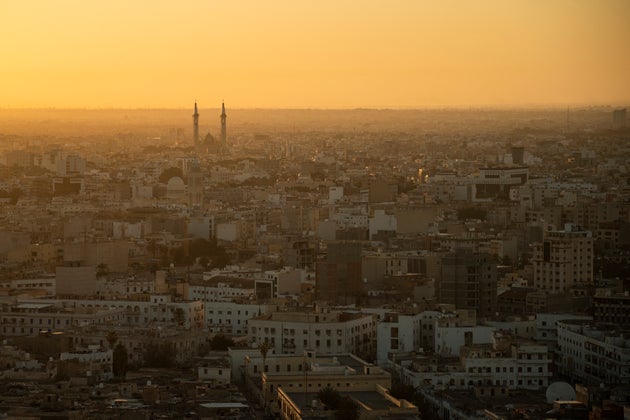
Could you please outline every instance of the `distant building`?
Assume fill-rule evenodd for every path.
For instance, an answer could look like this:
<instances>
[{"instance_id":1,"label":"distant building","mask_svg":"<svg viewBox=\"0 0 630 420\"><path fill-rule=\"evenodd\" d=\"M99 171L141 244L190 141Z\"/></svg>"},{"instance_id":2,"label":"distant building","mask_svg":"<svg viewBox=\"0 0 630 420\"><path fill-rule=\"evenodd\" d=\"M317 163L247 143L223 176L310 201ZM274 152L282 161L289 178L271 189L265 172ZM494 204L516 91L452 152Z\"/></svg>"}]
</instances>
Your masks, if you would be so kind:
<instances>
[{"instance_id":1,"label":"distant building","mask_svg":"<svg viewBox=\"0 0 630 420\"><path fill-rule=\"evenodd\" d=\"M625 127L626 123L627 114L627 110L628 109L624 108L622 109L618 109L613 111L612 116L613 124L613 128L617 129L618 128Z\"/></svg>"},{"instance_id":2,"label":"distant building","mask_svg":"<svg viewBox=\"0 0 630 420\"><path fill-rule=\"evenodd\" d=\"M227 117L225 109L225 105L223 101L222 106L222 112L220 116L221 120L221 142L224 149L227 145L227 122L226 124Z\"/></svg>"},{"instance_id":3,"label":"distant building","mask_svg":"<svg viewBox=\"0 0 630 420\"><path fill-rule=\"evenodd\" d=\"M522 165L524 161L524 147L520 146L513 146L511 150L512 162L513 164L518 165Z\"/></svg>"},{"instance_id":4,"label":"distant building","mask_svg":"<svg viewBox=\"0 0 630 420\"><path fill-rule=\"evenodd\" d=\"M510 190L515 189L527 183L529 176L529 168L525 166L508 166L504 167L489 167L480 169L479 173L473 180L473 201L509 200L510 196Z\"/></svg>"}]
</instances>

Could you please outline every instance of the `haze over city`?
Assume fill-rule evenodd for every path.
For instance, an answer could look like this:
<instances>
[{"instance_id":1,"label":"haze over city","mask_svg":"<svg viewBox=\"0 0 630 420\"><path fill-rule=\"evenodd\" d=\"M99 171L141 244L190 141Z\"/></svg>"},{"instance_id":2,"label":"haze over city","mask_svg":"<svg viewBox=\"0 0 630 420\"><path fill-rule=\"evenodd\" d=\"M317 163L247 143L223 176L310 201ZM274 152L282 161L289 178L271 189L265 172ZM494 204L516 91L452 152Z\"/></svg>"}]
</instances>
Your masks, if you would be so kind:
<instances>
[{"instance_id":1,"label":"haze over city","mask_svg":"<svg viewBox=\"0 0 630 420\"><path fill-rule=\"evenodd\" d=\"M377 1L327 0L315 2L276 1L123 1L89 2L69 0L53 1L0 1L0 74L1 108L188 108L194 98L205 102L227 100L233 108L297 108L527 106L622 105L630 100L630 46L630 3L623 0L588 1L584 0L528 1L524 0L432 1Z\"/></svg>"},{"instance_id":2,"label":"haze over city","mask_svg":"<svg viewBox=\"0 0 630 420\"><path fill-rule=\"evenodd\" d=\"M630 168L629 79L630 1L613 0L267 1L7 1L0 4L0 418L59 420L169 419L218 420L610 420L630 417Z\"/></svg>"}]
</instances>

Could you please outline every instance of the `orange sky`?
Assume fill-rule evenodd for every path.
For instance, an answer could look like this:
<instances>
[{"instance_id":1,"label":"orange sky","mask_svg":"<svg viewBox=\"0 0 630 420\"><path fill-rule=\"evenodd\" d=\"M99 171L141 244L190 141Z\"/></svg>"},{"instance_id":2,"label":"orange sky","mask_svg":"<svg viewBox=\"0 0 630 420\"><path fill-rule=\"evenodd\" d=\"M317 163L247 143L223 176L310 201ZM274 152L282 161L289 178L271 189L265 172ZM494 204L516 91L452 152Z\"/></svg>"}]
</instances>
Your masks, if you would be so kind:
<instances>
[{"instance_id":1,"label":"orange sky","mask_svg":"<svg viewBox=\"0 0 630 420\"><path fill-rule=\"evenodd\" d=\"M93 108L104 107L189 107L196 98L203 107L218 106L223 98L229 107L307 107L324 108L603 104L620 105L630 103L630 0L283 0L96 0L0 0L0 107L58 107Z\"/></svg>"}]
</instances>

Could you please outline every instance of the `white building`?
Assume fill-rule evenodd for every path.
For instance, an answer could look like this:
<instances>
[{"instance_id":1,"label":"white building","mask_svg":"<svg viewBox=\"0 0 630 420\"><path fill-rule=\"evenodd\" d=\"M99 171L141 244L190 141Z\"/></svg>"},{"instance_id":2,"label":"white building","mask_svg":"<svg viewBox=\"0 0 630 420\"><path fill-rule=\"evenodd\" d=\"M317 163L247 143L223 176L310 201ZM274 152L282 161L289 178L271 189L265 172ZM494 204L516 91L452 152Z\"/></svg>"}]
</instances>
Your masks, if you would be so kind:
<instances>
[{"instance_id":1,"label":"white building","mask_svg":"<svg viewBox=\"0 0 630 420\"><path fill-rule=\"evenodd\" d=\"M231 334L243 335L248 333L247 325L249 320L256 317L267 314L271 311L276 309L275 305L247 303L225 302L214 301L205 303L206 311L206 325L210 332L221 332Z\"/></svg>"},{"instance_id":2,"label":"white building","mask_svg":"<svg viewBox=\"0 0 630 420\"><path fill-rule=\"evenodd\" d=\"M376 335L376 315L335 311L324 309L313 312L274 312L249 320L248 325L249 335L253 343L268 342L278 353L295 354L302 354L304 350L313 350L322 355L330 354L349 353L369 356L373 354Z\"/></svg>"},{"instance_id":3,"label":"white building","mask_svg":"<svg viewBox=\"0 0 630 420\"><path fill-rule=\"evenodd\" d=\"M209 382L216 386L228 386L231 382L231 371L229 361L226 357L206 357L198 362L197 369L197 377L199 381Z\"/></svg>"},{"instance_id":4,"label":"white building","mask_svg":"<svg viewBox=\"0 0 630 420\"><path fill-rule=\"evenodd\" d=\"M106 306L92 307L90 308L60 305L58 300L33 300L31 301L23 301L2 305L0 313L0 333L4 336L36 336L42 331L61 331L70 329L77 326L86 325L96 325L124 323L127 317L125 309Z\"/></svg>"},{"instance_id":5,"label":"white building","mask_svg":"<svg viewBox=\"0 0 630 420\"><path fill-rule=\"evenodd\" d=\"M199 300L207 302L230 301L237 298L244 299L253 297L254 291L253 282L246 280L237 280L238 283L226 279L226 281L220 281L220 278L214 278L213 280L205 281L198 283L188 285L186 298L192 300Z\"/></svg>"},{"instance_id":6,"label":"white building","mask_svg":"<svg viewBox=\"0 0 630 420\"><path fill-rule=\"evenodd\" d=\"M557 322L558 328L558 366L559 372L575 380L583 382L588 385L598 385L601 383L630 385L630 330L619 325L598 323L587 320L564 320Z\"/></svg>"},{"instance_id":7,"label":"white building","mask_svg":"<svg viewBox=\"0 0 630 420\"><path fill-rule=\"evenodd\" d=\"M378 233L382 231L396 232L397 228L397 219L395 215L386 213L385 210L379 209L381 210L375 210L373 215L369 219L369 237L371 238Z\"/></svg>"},{"instance_id":8,"label":"white building","mask_svg":"<svg viewBox=\"0 0 630 420\"><path fill-rule=\"evenodd\" d=\"M377 363L382 366L392 359L393 354L399 353L435 351L435 330L437 318L465 316L466 312L455 312L453 305L441 305L443 310L427 310L414 314L403 314L392 312L384 313L377 327ZM470 321L472 326L474 321Z\"/></svg>"},{"instance_id":9,"label":"white building","mask_svg":"<svg viewBox=\"0 0 630 420\"><path fill-rule=\"evenodd\" d=\"M558 322L566 320L592 320L590 316L567 314L545 313L538 313L535 317L535 339L537 342L546 344L552 351L556 349L558 342Z\"/></svg>"},{"instance_id":10,"label":"white building","mask_svg":"<svg viewBox=\"0 0 630 420\"><path fill-rule=\"evenodd\" d=\"M125 324L141 326L166 324L179 326L185 329L196 328L203 328L205 324L205 316L204 303L200 301L174 301L169 294L156 294L150 296L149 301L131 300L56 299L44 299L22 300L12 305L3 305L0 315L4 321L2 329L7 328L7 334L14 335L29 335L38 333L40 329L64 330L74 325L121 324Z\"/></svg>"},{"instance_id":11,"label":"white building","mask_svg":"<svg viewBox=\"0 0 630 420\"><path fill-rule=\"evenodd\" d=\"M476 317L473 311L457 310L455 315L446 317L440 318L435 321L435 352L444 356L458 356L462 346L476 344L487 344L492 342L493 334L495 330L493 327L476 325Z\"/></svg>"}]
</instances>

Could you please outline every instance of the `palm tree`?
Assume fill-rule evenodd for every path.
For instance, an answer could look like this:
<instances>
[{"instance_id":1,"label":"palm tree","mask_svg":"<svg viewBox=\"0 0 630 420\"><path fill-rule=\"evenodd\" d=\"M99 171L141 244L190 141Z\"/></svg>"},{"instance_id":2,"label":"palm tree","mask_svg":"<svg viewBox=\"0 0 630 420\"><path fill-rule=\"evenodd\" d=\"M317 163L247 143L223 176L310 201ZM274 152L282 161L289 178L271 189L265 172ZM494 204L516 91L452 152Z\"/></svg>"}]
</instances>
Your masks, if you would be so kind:
<instances>
[{"instance_id":1,"label":"palm tree","mask_svg":"<svg viewBox=\"0 0 630 420\"><path fill-rule=\"evenodd\" d=\"M268 342L264 341L259 344L259 350L263 358L263 365L262 369L263 373L265 371L266 363L266 356L270 348Z\"/></svg>"},{"instance_id":2,"label":"palm tree","mask_svg":"<svg viewBox=\"0 0 630 420\"><path fill-rule=\"evenodd\" d=\"M259 350L263 358L263 365L261 375L261 379L262 377L264 372L266 372L266 356L269 350L269 345L267 341L264 341L259 344ZM267 408L267 402L268 398L265 391L264 390L264 384L263 387L263 394L265 411Z\"/></svg>"}]
</instances>

